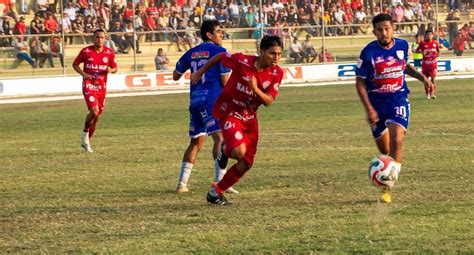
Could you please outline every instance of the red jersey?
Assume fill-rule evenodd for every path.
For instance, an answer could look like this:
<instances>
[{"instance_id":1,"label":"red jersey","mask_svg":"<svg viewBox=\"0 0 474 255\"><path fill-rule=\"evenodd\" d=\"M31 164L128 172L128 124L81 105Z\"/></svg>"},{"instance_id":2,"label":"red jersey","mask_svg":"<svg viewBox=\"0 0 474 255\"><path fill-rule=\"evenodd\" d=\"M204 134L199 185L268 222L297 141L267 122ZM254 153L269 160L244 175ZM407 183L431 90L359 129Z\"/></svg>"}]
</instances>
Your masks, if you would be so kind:
<instances>
[{"instance_id":1,"label":"red jersey","mask_svg":"<svg viewBox=\"0 0 474 255\"><path fill-rule=\"evenodd\" d=\"M423 54L422 65L425 66L433 66L433 67L437 66L437 59L439 52L439 45L438 41L433 40L431 41L424 41L420 43L416 51L421 53Z\"/></svg>"},{"instance_id":2,"label":"red jersey","mask_svg":"<svg viewBox=\"0 0 474 255\"><path fill-rule=\"evenodd\" d=\"M257 57L253 56L245 55L238 53L231 55L228 53L221 53L221 63L228 68L232 69L232 73L227 83L224 87L213 108L213 116L218 119L225 116L233 116L243 121L254 119L258 108L262 103L261 99L253 92L250 83L253 75L257 78L258 86L263 92L271 96L274 100L277 95L279 87L283 77L283 70L278 66L269 67L262 71L257 70L254 66Z\"/></svg>"},{"instance_id":3,"label":"red jersey","mask_svg":"<svg viewBox=\"0 0 474 255\"><path fill-rule=\"evenodd\" d=\"M78 56L76 58L73 63L75 65L79 65L80 63L84 63L83 70L86 73L95 77L93 80L89 80L83 79L83 89L95 90L99 90L106 89L107 75L108 74L107 67L116 68L115 55L111 49L107 47L103 47L102 52L98 53L94 50L94 46L92 45L82 49Z\"/></svg>"}]
</instances>

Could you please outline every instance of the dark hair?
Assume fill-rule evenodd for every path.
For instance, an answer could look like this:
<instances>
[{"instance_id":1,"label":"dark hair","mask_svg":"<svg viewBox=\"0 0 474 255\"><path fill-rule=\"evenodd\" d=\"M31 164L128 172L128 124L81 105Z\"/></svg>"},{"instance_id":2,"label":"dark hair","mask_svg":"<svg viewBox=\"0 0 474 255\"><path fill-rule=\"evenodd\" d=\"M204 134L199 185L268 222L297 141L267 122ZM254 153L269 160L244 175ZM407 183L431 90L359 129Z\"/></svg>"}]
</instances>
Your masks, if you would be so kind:
<instances>
[{"instance_id":1,"label":"dark hair","mask_svg":"<svg viewBox=\"0 0 474 255\"><path fill-rule=\"evenodd\" d=\"M425 32L425 36L427 33L433 33L433 30L429 29L428 28Z\"/></svg>"},{"instance_id":2,"label":"dark hair","mask_svg":"<svg viewBox=\"0 0 474 255\"><path fill-rule=\"evenodd\" d=\"M263 37L260 43L260 49L266 50L270 48L270 47L277 46L281 47L283 51L283 44L282 40L279 36L273 35L267 35Z\"/></svg>"},{"instance_id":3,"label":"dark hair","mask_svg":"<svg viewBox=\"0 0 474 255\"><path fill-rule=\"evenodd\" d=\"M203 41L209 41L210 39L207 35L208 32L212 34L213 34L216 27L220 26L220 25L219 21L215 20L207 20L202 23L200 31L201 39L202 37Z\"/></svg>"},{"instance_id":4,"label":"dark hair","mask_svg":"<svg viewBox=\"0 0 474 255\"><path fill-rule=\"evenodd\" d=\"M373 27L375 28L376 24L381 22L388 21L393 24L393 22L392 17L388 14L383 13L376 15L372 20Z\"/></svg>"},{"instance_id":5,"label":"dark hair","mask_svg":"<svg viewBox=\"0 0 474 255\"><path fill-rule=\"evenodd\" d=\"M96 33L100 33L101 32L106 33L105 30L98 28L100 29L96 29L93 33L95 36Z\"/></svg>"}]
</instances>

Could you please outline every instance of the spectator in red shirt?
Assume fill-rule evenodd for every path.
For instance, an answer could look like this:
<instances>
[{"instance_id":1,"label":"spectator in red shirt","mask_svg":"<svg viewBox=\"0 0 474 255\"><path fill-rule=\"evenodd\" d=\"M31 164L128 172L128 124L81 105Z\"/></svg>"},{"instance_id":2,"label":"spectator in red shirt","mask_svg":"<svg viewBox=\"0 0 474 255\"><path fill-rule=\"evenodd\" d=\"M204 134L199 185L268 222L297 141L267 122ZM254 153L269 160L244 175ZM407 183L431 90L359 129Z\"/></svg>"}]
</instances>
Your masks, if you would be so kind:
<instances>
[{"instance_id":1,"label":"spectator in red shirt","mask_svg":"<svg viewBox=\"0 0 474 255\"><path fill-rule=\"evenodd\" d=\"M127 6L123 9L122 16L123 16L123 20L125 23L130 22L132 22L133 14L132 2L128 2Z\"/></svg>"},{"instance_id":2,"label":"spectator in red shirt","mask_svg":"<svg viewBox=\"0 0 474 255\"><path fill-rule=\"evenodd\" d=\"M25 35L26 33L25 17L23 16L21 16L19 21L17 21L15 25L13 30L13 34L20 35Z\"/></svg>"},{"instance_id":3,"label":"spectator in red shirt","mask_svg":"<svg viewBox=\"0 0 474 255\"><path fill-rule=\"evenodd\" d=\"M49 12L48 12L46 20L44 22L45 28L45 32L48 34L53 34L57 32L58 24L53 14Z\"/></svg>"},{"instance_id":4,"label":"spectator in red shirt","mask_svg":"<svg viewBox=\"0 0 474 255\"><path fill-rule=\"evenodd\" d=\"M156 7L154 2L152 0L149 4L149 8L148 6L145 11L146 15L147 15L155 20L155 24L156 23L158 22L159 12L158 8Z\"/></svg>"},{"instance_id":5,"label":"spectator in red shirt","mask_svg":"<svg viewBox=\"0 0 474 255\"><path fill-rule=\"evenodd\" d=\"M363 6L362 2L360 1L362 0L352 0L351 3L351 8L353 11L354 12L359 9L359 8Z\"/></svg>"},{"instance_id":6,"label":"spectator in red shirt","mask_svg":"<svg viewBox=\"0 0 474 255\"><path fill-rule=\"evenodd\" d=\"M321 47L321 50L319 54L318 55L319 62L327 62L325 63L333 62L333 57L331 53L326 49L323 47Z\"/></svg>"}]
</instances>

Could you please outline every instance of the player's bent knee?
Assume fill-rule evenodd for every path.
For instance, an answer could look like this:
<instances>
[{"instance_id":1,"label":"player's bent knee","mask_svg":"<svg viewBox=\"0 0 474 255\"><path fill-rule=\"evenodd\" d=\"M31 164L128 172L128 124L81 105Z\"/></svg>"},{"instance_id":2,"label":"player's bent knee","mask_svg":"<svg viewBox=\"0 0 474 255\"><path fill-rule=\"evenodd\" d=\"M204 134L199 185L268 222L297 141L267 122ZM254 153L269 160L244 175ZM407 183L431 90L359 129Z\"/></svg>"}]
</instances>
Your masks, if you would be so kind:
<instances>
[{"instance_id":1,"label":"player's bent knee","mask_svg":"<svg viewBox=\"0 0 474 255\"><path fill-rule=\"evenodd\" d=\"M243 158L244 158L246 152L246 148L245 146L241 146L236 148L231 152L231 157L239 160Z\"/></svg>"}]
</instances>

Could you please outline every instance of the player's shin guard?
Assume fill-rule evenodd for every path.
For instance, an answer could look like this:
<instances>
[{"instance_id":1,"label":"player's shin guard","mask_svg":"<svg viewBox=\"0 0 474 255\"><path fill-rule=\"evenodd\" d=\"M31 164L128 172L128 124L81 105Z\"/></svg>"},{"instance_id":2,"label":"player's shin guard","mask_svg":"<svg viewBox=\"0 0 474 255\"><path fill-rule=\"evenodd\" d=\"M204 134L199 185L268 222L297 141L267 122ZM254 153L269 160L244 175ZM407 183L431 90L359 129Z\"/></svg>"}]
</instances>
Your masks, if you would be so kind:
<instances>
[{"instance_id":1,"label":"player's shin guard","mask_svg":"<svg viewBox=\"0 0 474 255\"><path fill-rule=\"evenodd\" d=\"M227 189L231 187L239 181L244 174L244 173L238 170L236 166L236 164L234 164L227 172L224 176L221 181L214 186L214 190L215 190L217 194L222 195Z\"/></svg>"}]
</instances>

